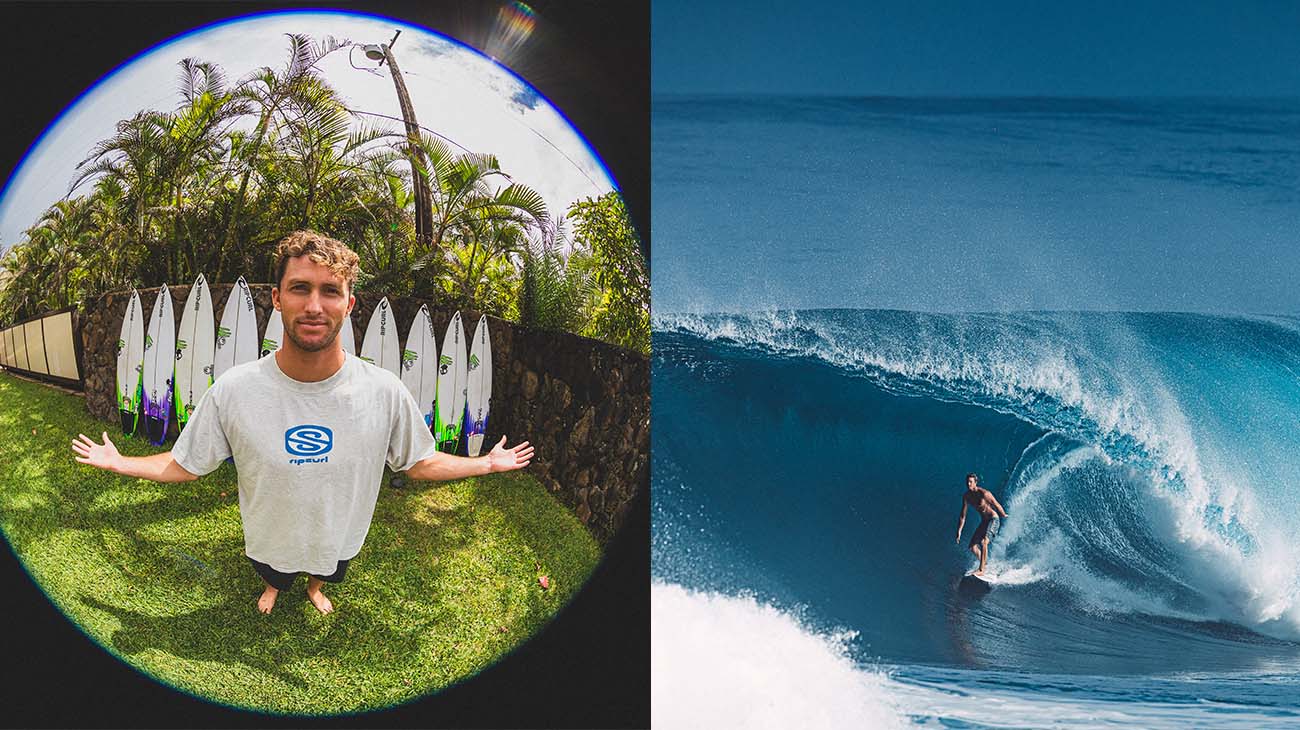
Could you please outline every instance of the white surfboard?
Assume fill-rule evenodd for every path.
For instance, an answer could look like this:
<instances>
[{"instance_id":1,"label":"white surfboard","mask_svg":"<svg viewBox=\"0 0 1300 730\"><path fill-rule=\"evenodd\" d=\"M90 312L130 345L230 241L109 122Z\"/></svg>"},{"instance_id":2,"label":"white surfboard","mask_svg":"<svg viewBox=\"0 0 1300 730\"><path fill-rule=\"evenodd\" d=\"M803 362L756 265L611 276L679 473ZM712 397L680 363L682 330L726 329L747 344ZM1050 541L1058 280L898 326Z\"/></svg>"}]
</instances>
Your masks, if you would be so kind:
<instances>
[{"instance_id":1,"label":"white surfboard","mask_svg":"<svg viewBox=\"0 0 1300 730\"><path fill-rule=\"evenodd\" d=\"M468 456L474 457L479 455L485 437L492 389L492 363L491 348L486 316L480 318L470 342L470 354L467 363L467 385L465 427L466 436L466 452Z\"/></svg>"},{"instance_id":2,"label":"white surfboard","mask_svg":"<svg viewBox=\"0 0 1300 730\"><path fill-rule=\"evenodd\" d=\"M411 324L401 358L401 378L403 383L419 405L424 416L426 425L432 428L433 410L436 397L437 372L436 367L437 359L436 338L427 306L422 304Z\"/></svg>"},{"instance_id":3,"label":"white surfboard","mask_svg":"<svg viewBox=\"0 0 1300 730\"><path fill-rule=\"evenodd\" d=\"M259 357L265 357L273 353L281 347L284 337L284 329L282 313L273 307L269 312L267 326L260 343Z\"/></svg>"},{"instance_id":4,"label":"white surfboard","mask_svg":"<svg viewBox=\"0 0 1300 730\"><path fill-rule=\"evenodd\" d=\"M395 318L388 301L385 296L375 308L364 336L360 357L366 361L388 370L396 375L400 374L400 353Z\"/></svg>"},{"instance_id":5,"label":"white surfboard","mask_svg":"<svg viewBox=\"0 0 1300 730\"><path fill-rule=\"evenodd\" d=\"M174 396L178 426L184 428L193 410L212 383L215 342L215 332L212 299L205 277L201 273L189 291L182 315L176 342L176 370Z\"/></svg>"},{"instance_id":6,"label":"white surfboard","mask_svg":"<svg viewBox=\"0 0 1300 730\"><path fill-rule=\"evenodd\" d=\"M467 354L461 315L459 311L454 314L449 323L439 357L437 392L435 411L434 435L441 450L454 453L458 446L464 417L467 381Z\"/></svg>"},{"instance_id":7,"label":"white surfboard","mask_svg":"<svg viewBox=\"0 0 1300 730\"><path fill-rule=\"evenodd\" d=\"M259 346L258 331L254 302L245 279L241 276L232 289L224 307L220 324L217 329L214 357L214 381L232 367L256 359Z\"/></svg>"},{"instance_id":8,"label":"white surfboard","mask_svg":"<svg viewBox=\"0 0 1300 730\"><path fill-rule=\"evenodd\" d=\"M117 366L116 377L117 399L123 433L128 436L134 435L138 425L143 384L144 320L141 301L137 291L133 289L124 316L117 345Z\"/></svg>"},{"instance_id":9,"label":"white surfboard","mask_svg":"<svg viewBox=\"0 0 1300 730\"><path fill-rule=\"evenodd\" d=\"M151 443L161 445L165 439L172 409L172 388L174 379L176 326L170 292L163 283L156 298L146 330L144 348L144 409L146 433Z\"/></svg>"},{"instance_id":10,"label":"white surfboard","mask_svg":"<svg viewBox=\"0 0 1300 730\"><path fill-rule=\"evenodd\" d=\"M356 348L354 331L350 313L344 317L343 323L338 335L342 348L347 355L356 355Z\"/></svg>"}]
</instances>

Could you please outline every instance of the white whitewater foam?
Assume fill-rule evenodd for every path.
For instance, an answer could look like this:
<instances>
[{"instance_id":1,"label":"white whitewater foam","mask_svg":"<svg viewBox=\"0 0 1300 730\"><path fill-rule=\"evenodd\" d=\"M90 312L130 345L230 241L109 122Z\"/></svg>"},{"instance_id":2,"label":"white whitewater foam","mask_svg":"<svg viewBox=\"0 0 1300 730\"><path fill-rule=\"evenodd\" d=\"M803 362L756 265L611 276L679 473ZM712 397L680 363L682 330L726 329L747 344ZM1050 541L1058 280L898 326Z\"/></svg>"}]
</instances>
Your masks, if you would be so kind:
<instances>
[{"instance_id":1,"label":"white whitewater foam","mask_svg":"<svg viewBox=\"0 0 1300 730\"><path fill-rule=\"evenodd\" d=\"M1059 486L1062 473L1079 467L1087 461L1094 459L1109 463L1108 457L1096 446L1078 446L1040 461L1048 465L1041 470L1022 474L1007 505L1011 519L1005 520L990 552L994 567L988 571L990 581L1003 585L1021 585L1050 579L1070 588L1089 608L1099 611L1139 612L1195 620L1197 616L1179 611L1141 592L1114 581L1091 574L1073 555L1070 543L1060 529L1041 521L1039 502L1050 490ZM1025 450L1027 454L1053 434L1047 434ZM1020 562L1009 558L1009 553L1024 556ZM1133 560L1141 560L1141 555L1131 554ZM1034 538L1027 537L1026 533L1034 533Z\"/></svg>"},{"instance_id":2,"label":"white whitewater foam","mask_svg":"<svg viewBox=\"0 0 1300 730\"><path fill-rule=\"evenodd\" d=\"M824 634L808 629L793 615L750 598L692 591L677 584L655 583L652 587L652 713L654 728L897 728L908 724L891 703L885 675L865 670L848 657L846 645L852 633Z\"/></svg>"},{"instance_id":3,"label":"white whitewater foam","mask_svg":"<svg viewBox=\"0 0 1300 730\"><path fill-rule=\"evenodd\" d=\"M1027 565L1009 566L1000 568L988 567L981 576L986 582L999 585L1024 585L1041 581L1047 577L1037 572L1035 566Z\"/></svg>"},{"instance_id":4,"label":"white whitewater foam","mask_svg":"<svg viewBox=\"0 0 1300 730\"><path fill-rule=\"evenodd\" d=\"M1191 727L1256 729L1292 727L1296 716L1269 712L1268 709L1209 702L1147 702L1071 695L1023 687L989 687L963 680L964 670L914 670L938 673L932 680L895 679L881 670L866 669L846 656L850 633L820 633L808 628L795 615L749 598L694 591L675 584L655 582L652 587L652 685L651 685L653 727L674 728L849 728L883 730L903 727L949 727L972 722L982 728L1131 728L1180 729ZM987 672L970 673L969 680L988 680Z\"/></svg>"}]
</instances>

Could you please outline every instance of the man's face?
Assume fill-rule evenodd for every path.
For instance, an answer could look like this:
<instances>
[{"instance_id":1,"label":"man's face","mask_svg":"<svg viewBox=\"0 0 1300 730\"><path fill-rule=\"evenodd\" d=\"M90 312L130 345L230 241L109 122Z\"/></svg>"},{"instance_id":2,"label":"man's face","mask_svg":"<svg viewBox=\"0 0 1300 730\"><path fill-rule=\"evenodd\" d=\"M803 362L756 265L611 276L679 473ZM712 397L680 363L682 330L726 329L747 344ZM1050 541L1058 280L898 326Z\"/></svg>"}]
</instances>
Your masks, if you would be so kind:
<instances>
[{"instance_id":1,"label":"man's face","mask_svg":"<svg viewBox=\"0 0 1300 730\"><path fill-rule=\"evenodd\" d=\"M967 477L967 485L968 491L974 491L978 489L977 480L975 477Z\"/></svg>"},{"instance_id":2,"label":"man's face","mask_svg":"<svg viewBox=\"0 0 1300 730\"><path fill-rule=\"evenodd\" d=\"M287 339L301 351L314 352L335 346L336 338L354 303L346 281L304 255L289 260L279 285L272 292L274 305L281 311Z\"/></svg>"}]
</instances>

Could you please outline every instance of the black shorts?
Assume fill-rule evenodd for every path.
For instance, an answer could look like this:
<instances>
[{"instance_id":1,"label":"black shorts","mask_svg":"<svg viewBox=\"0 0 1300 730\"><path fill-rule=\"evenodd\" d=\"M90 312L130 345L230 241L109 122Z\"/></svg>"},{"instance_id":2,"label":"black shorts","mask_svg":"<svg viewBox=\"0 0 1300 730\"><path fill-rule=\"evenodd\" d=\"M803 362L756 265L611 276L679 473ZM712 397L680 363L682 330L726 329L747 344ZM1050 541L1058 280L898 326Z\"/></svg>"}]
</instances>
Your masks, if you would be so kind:
<instances>
[{"instance_id":1,"label":"black shorts","mask_svg":"<svg viewBox=\"0 0 1300 730\"><path fill-rule=\"evenodd\" d=\"M277 571L270 566L248 557L249 561L260 576L264 579L266 583L280 591L287 590L292 584L299 573L284 573ZM322 581L332 583L339 583L343 581L350 560L340 560L334 573L328 576L312 575Z\"/></svg>"}]
</instances>

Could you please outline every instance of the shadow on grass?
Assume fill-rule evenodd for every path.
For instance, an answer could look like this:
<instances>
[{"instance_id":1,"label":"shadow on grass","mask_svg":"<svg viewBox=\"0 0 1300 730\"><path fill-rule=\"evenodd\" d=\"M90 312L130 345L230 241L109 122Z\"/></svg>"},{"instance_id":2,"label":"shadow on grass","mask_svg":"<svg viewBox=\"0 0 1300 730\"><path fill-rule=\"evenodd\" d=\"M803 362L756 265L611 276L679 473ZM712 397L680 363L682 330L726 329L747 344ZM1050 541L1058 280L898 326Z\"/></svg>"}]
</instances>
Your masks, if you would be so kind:
<instances>
[{"instance_id":1,"label":"shadow on grass","mask_svg":"<svg viewBox=\"0 0 1300 730\"><path fill-rule=\"evenodd\" d=\"M255 611L252 601L233 596L218 604L178 615L157 617L108 604L92 596L81 594L75 598L84 605L111 615L120 622L121 627L106 638L107 645L123 656L133 657L147 650L155 650L177 658L233 665L243 665L279 679L286 684L305 689L309 684L300 677L281 669L285 654L269 655L257 645L258 633L230 636L231 616L240 612ZM162 680L167 678L150 671L150 663L137 659L134 664ZM279 625L275 630L283 631L291 627ZM202 692L202 688L184 687L192 691ZM270 624L269 615L264 623Z\"/></svg>"},{"instance_id":2,"label":"shadow on grass","mask_svg":"<svg viewBox=\"0 0 1300 730\"><path fill-rule=\"evenodd\" d=\"M442 603L456 600L432 589L441 582L441 569L428 570L421 600L388 595L385 566L393 561L382 553L373 562L363 553L342 584L325 587L338 611L325 617L310 606L305 594L306 577L300 576L291 588L281 592L270 616L258 612L255 605L264 585L242 553L242 543L235 541L201 545L194 551L219 557L204 563L180 548L161 550L137 538L137 575L151 575L160 581L173 581L171 591L199 591L209 601L196 609L159 616L83 593L74 594L71 600L115 618L118 628L97 632L99 640L151 676L204 697L240 706L314 713L340 710L334 679L339 674L369 677L361 684L379 688L374 696L358 695L348 698L360 706L388 704L383 697L411 686L402 684L402 675L418 668L418 663L403 657L410 646L452 632L445 620L405 620L441 614ZM191 661L223 665L206 676L195 676ZM221 675L246 677L245 688L229 692ZM450 550L464 545L463 539L442 540L441 545ZM410 615L398 610L396 603L419 604Z\"/></svg>"}]
</instances>

